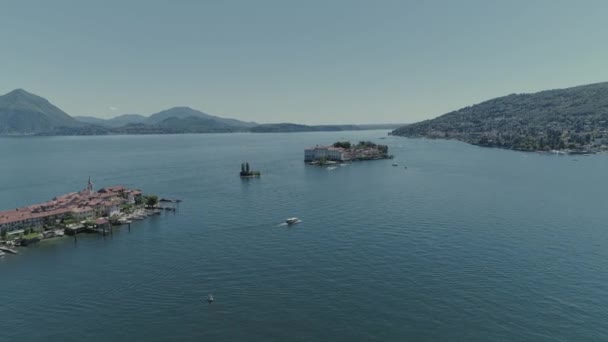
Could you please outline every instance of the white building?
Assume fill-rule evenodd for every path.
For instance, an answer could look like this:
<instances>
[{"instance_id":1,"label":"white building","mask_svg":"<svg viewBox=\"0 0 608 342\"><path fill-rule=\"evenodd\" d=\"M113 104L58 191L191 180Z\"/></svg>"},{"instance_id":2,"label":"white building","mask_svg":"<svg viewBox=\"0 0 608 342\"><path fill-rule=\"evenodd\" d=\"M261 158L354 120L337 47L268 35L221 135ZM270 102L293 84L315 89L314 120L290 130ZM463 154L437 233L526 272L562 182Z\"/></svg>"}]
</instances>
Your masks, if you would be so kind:
<instances>
[{"instance_id":1,"label":"white building","mask_svg":"<svg viewBox=\"0 0 608 342\"><path fill-rule=\"evenodd\" d=\"M316 146L311 148L305 149L305 162L310 162L319 160L324 159L328 161L344 161L344 154L345 152L343 148L339 148L331 146Z\"/></svg>"},{"instance_id":2,"label":"white building","mask_svg":"<svg viewBox=\"0 0 608 342\"><path fill-rule=\"evenodd\" d=\"M95 210L91 207L86 206L88 207L83 207L77 208L72 210L72 214L75 219L79 221L90 219L95 217Z\"/></svg>"}]
</instances>

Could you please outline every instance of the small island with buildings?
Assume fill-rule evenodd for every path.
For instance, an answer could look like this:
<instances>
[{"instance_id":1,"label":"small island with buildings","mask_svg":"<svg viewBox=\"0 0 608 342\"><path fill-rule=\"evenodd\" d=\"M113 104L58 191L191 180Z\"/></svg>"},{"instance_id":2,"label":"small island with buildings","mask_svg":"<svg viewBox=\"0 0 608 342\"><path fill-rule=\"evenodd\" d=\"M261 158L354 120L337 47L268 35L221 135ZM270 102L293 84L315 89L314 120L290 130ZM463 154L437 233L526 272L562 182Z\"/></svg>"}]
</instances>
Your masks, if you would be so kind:
<instances>
[{"instance_id":1,"label":"small island with buildings","mask_svg":"<svg viewBox=\"0 0 608 342\"><path fill-rule=\"evenodd\" d=\"M111 225L130 224L132 220L139 220L154 214L159 214L161 209L176 210L172 208L165 208L158 206L158 197L154 195L144 196L141 190L127 188L123 186L115 186L105 187L97 191L93 190L93 184L89 178L86 188L78 192L73 192L58 196L49 201L15 209L0 211L0 245L4 248L11 246L26 246L44 239L58 236L71 235L86 231L90 232L111 233Z\"/></svg>"},{"instance_id":2,"label":"small island with buildings","mask_svg":"<svg viewBox=\"0 0 608 342\"><path fill-rule=\"evenodd\" d=\"M352 144L348 141L339 141L330 146L318 145L304 150L304 161L313 165L321 165L356 161L390 159L394 157L388 154L388 146L376 144L370 141L361 141L356 144Z\"/></svg>"},{"instance_id":3,"label":"small island with buildings","mask_svg":"<svg viewBox=\"0 0 608 342\"><path fill-rule=\"evenodd\" d=\"M246 162L241 164L241 170L239 174L241 178L249 178L260 177L261 173L258 171L256 171L250 170L250 167L248 162Z\"/></svg>"}]
</instances>

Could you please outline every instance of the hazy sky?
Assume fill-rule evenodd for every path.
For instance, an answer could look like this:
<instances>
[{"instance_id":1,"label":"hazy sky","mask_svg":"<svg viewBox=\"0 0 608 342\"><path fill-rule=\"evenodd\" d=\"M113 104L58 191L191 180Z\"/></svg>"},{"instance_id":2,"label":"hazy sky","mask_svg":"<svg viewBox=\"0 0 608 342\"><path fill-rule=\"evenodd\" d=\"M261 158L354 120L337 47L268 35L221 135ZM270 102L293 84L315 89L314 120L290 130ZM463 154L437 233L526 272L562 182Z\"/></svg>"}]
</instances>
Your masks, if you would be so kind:
<instances>
[{"instance_id":1,"label":"hazy sky","mask_svg":"<svg viewBox=\"0 0 608 342\"><path fill-rule=\"evenodd\" d=\"M70 114L109 117L125 113L150 114L173 106L184 105L217 115L261 122L344 123L368 123L411 122L432 117L497 96L608 81L608 1L510 1L371 1L339 0L215 1L0 1L0 94L20 87L47 98Z\"/></svg>"}]
</instances>

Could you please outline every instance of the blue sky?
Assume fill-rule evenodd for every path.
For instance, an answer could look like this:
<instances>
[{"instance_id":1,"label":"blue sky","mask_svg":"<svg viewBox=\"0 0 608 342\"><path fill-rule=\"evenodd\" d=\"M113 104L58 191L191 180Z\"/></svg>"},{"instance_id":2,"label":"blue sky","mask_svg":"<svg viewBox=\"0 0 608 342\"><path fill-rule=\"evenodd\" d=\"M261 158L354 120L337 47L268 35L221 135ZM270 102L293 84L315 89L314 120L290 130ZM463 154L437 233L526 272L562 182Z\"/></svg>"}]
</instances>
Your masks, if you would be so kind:
<instances>
[{"instance_id":1,"label":"blue sky","mask_svg":"<svg viewBox=\"0 0 608 342\"><path fill-rule=\"evenodd\" d=\"M29 1L0 2L0 94L20 87L47 98L70 114L109 117L125 113L149 114L174 106L189 106L212 114L259 122L340 123L398 123L422 120L497 96L608 81L608 1L405 1L310 0L306 1Z\"/></svg>"}]
</instances>

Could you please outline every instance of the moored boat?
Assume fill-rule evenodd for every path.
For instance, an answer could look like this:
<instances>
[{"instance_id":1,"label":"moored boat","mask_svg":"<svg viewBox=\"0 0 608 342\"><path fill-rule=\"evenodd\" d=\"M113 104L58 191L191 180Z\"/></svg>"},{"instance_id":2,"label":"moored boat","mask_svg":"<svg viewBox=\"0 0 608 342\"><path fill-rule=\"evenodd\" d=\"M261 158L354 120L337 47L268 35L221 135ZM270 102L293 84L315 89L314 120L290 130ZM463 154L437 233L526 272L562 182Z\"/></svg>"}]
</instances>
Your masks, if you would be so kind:
<instances>
[{"instance_id":1,"label":"moored boat","mask_svg":"<svg viewBox=\"0 0 608 342\"><path fill-rule=\"evenodd\" d=\"M18 254L17 250L12 249L8 247L2 246L0 246L0 251L9 253L14 254Z\"/></svg>"}]
</instances>

